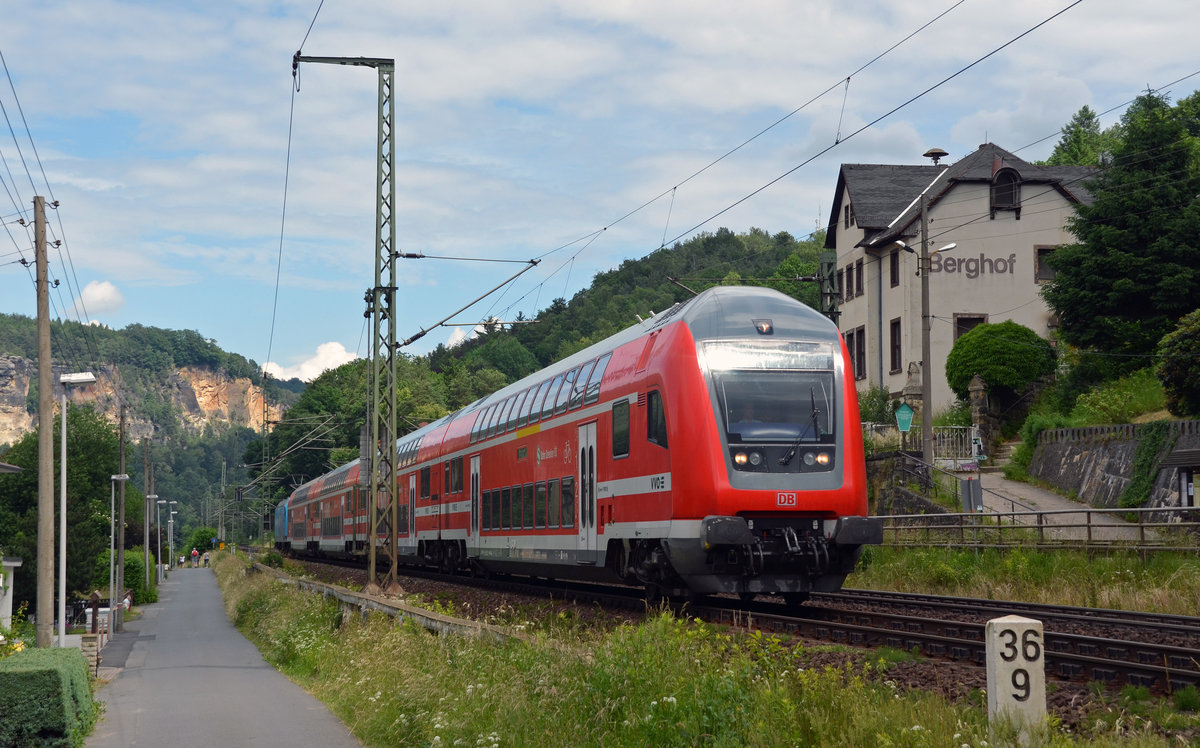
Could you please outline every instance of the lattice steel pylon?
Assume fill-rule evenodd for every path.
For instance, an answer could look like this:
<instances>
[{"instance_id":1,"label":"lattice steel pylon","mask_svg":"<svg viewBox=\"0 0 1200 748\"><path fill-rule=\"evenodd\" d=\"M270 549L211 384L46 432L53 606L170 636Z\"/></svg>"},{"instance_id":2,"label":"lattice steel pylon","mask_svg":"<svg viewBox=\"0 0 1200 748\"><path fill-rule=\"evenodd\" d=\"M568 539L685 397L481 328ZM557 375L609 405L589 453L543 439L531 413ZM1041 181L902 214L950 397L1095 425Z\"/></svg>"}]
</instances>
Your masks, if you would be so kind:
<instances>
[{"instance_id":1,"label":"lattice steel pylon","mask_svg":"<svg viewBox=\"0 0 1200 748\"><path fill-rule=\"evenodd\" d=\"M367 544L368 550L368 594L380 592L377 574L377 547L382 537L388 548L390 563L385 591L390 594L400 591L397 576L398 494L396 457L397 417L395 352L397 315L396 296L397 291L394 210L396 192L394 178L395 148L393 124L393 97L394 59L301 56L298 52L293 59L294 74L299 62L308 62L372 67L378 70L378 102L376 250L374 286L366 293L367 313L372 319L373 339L370 378L371 399L368 404L369 440L367 447L370 471L360 471L360 483L368 487L371 496Z\"/></svg>"}]
</instances>

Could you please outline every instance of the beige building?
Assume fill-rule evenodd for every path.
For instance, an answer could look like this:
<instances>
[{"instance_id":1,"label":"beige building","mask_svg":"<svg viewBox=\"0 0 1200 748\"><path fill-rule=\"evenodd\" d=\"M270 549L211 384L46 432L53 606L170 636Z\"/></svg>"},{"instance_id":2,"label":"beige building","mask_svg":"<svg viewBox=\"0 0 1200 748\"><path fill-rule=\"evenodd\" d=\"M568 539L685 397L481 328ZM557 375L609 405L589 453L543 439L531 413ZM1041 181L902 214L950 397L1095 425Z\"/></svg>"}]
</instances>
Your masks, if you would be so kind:
<instances>
[{"instance_id":1,"label":"beige building","mask_svg":"<svg viewBox=\"0 0 1200 748\"><path fill-rule=\"evenodd\" d=\"M860 390L881 385L899 398L911 378L919 391L922 339L920 259L923 201L930 258L929 293L933 410L940 413L956 399L946 383L945 361L956 338L979 323L1012 320L1050 338L1056 324L1038 291L1054 274L1045 261L1056 246L1075 241L1065 227L1075 204L1092 199L1083 183L1092 172L1088 167L1037 167L990 143L952 164L912 165L841 165L825 247L836 251L840 312L839 324L851 353Z\"/></svg>"}]
</instances>

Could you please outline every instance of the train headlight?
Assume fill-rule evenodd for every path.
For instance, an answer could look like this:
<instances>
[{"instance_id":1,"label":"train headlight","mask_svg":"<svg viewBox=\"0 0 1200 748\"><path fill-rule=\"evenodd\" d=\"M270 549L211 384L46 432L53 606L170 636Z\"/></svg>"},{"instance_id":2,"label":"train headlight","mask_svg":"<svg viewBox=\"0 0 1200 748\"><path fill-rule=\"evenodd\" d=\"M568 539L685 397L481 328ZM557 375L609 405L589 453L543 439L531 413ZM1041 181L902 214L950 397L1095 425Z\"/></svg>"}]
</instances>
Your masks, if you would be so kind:
<instances>
[{"instance_id":1,"label":"train headlight","mask_svg":"<svg viewBox=\"0 0 1200 748\"><path fill-rule=\"evenodd\" d=\"M813 453L807 451L804 455L803 460L805 465L810 467L814 465L816 461L816 458Z\"/></svg>"},{"instance_id":2,"label":"train headlight","mask_svg":"<svg viewBox=\"0 0 1200 748\"><path fill-rule=\"evenodd\" d=\"M819 465L824 466L828 465L831 460L829 453L825 452L819 452L816 457L816 461Z\"/></svg>"},{"instance_id":3,"label":"train headlight","mask_svg":"<svg viewBox=\"0 0 1200 748\"><path fill-rule=\"evenodd\" d=\"M749 456L749 462L752 466L756 467L761 465L763 459L761 454L758 452L751 452Z\"/></svg>"},{"instance_id":4,"label":"train headlight","mask_svg":"<svg viewBox=\"0 0 1200 748\"><path fill-rule=\"evenodd\" d=\"M735 464L741 466L745 465L748 461L748 457L747 453L743 452L738 452L733 455L733 460Z\"/></svg>"}]
</instances>

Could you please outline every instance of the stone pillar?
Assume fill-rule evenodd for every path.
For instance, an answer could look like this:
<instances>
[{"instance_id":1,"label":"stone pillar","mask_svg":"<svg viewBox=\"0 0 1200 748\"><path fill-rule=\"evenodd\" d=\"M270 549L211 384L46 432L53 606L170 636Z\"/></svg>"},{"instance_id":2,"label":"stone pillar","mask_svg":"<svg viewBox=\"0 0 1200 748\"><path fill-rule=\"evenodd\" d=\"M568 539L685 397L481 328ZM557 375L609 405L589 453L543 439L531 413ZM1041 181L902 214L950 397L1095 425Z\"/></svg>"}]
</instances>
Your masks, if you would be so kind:
<instances>
[{"instance_id":1,"label":"stone pillar","mask_svg":"<svg viewBox=\"0 0 1200 748\"><path fill-rule=\"evenodd\" d=\"M989 410L987 390L987 384L976 374L971 380L968 387L972 424L978 428L985 454L991 455L995 453L993 420Z\"/></svg>"},{"instance_id":2,"label":"stone pillar","mask_svg":"<svg viewBox=\"0 0 1200 748\"><path fill-rule=\"evenodd\" d=\"M923 416L924 408L920 365L916 361L911 361L908 366L906 383L901 393L902 400L914 409L914 423L918 422Z\"/></svg>"},{"instance_id":3,"label":"stone pillar","mask_svg":"<svg viewBox=\"0 0 1200 748\"><path fill-rule=\"evenodd\" d=\"M98 672L99 665L101 660L99 650L99 634L93 633L84 633L81 639L81 649L90 670L94 677Z\"/></svg>"}]
</instances>

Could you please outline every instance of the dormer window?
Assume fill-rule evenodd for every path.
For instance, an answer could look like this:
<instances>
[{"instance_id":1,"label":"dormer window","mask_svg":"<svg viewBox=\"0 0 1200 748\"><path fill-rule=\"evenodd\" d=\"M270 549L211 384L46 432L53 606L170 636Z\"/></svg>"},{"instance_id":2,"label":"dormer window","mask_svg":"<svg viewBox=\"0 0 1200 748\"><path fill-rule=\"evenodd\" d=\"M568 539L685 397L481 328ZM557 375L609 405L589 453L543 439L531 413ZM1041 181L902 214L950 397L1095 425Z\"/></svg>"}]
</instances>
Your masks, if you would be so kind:
<instances>
[{"instance_id":1,"label":"dormer window","mask_svg":"<svg viewBox=\"0 0 1200 748\"><path fill-rule=\"evenodd\" d=\"M997 210L1009 210L1014 211L1016 219L1020 220L1020 178L1018 173L1009 167L998 171L993 178L991 186L991 218L995 218Z\"/></svg>"}]
</instances>

